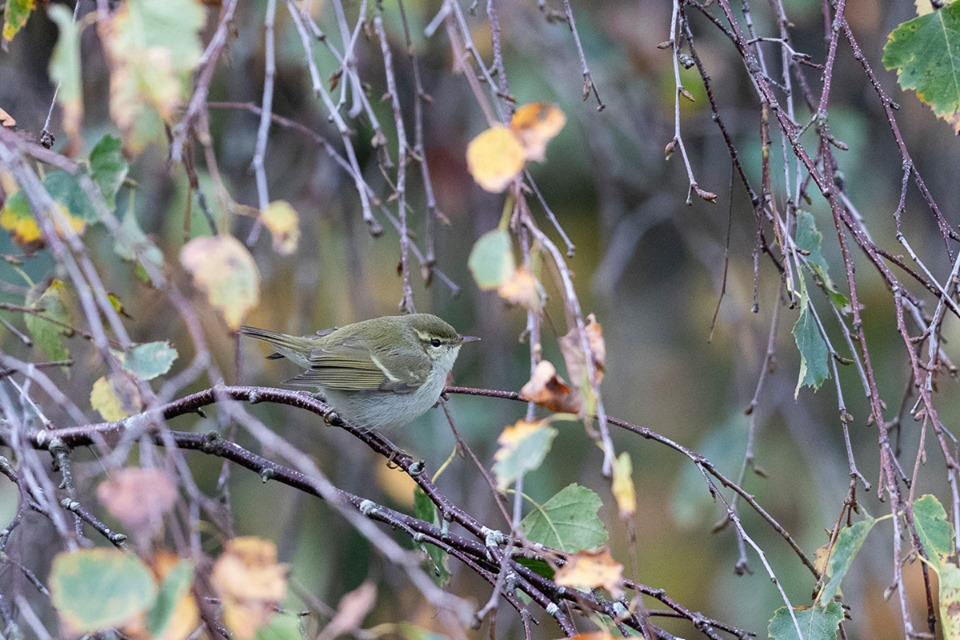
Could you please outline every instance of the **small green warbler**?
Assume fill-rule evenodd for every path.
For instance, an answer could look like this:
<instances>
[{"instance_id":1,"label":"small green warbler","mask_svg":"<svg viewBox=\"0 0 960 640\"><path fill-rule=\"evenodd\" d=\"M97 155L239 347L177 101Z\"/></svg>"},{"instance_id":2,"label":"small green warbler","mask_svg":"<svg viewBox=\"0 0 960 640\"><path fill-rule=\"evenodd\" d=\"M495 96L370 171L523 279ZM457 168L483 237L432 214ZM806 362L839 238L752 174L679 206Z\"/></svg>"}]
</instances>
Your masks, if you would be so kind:
<instances>
[{"instance_id":1,"label":"small green warbler","mask_svg":"<svg viewBox=\"0 0 960 640\"><path fill-rule=\"evenodd\" d=\"M360 427L380 430L404 426L419 417L436 404L462 344L480 339L472 336L463 336L442 319L430 314L411 314L400 316L387 316L363 321L301 337L288 335L248 326L241 327L240 333L269 343L276 351L269 359L285 357L304 368L304 372L287 381L291 384L316 388L342 418Z\"/></svg>"}]
</instances>

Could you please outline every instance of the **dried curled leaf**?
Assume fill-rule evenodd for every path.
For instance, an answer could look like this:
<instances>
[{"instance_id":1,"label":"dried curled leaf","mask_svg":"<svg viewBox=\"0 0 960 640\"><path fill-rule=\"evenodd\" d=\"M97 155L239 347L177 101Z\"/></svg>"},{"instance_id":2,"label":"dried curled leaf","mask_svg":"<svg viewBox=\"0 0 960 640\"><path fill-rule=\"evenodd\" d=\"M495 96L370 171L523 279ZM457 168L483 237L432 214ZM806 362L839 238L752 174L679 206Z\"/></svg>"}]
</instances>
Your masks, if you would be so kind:
<instances>
[{"instance_id":1,"label":"dried curled leaf","mask_svg":"<svg viewBox=\"0 0 960 640\"><path fill-rule=\"evenodd\" d=\"M537 366L532 377L520 390L520 396L525 400L532 402L554 412L579 414L582 407L581 398L558 376L553 364L546 360L542 360Z\"/></svg>"},{"instance_id":2,"label":"dried curled leaf","mask_svg":"<svg viewBox=\"0 0 960 640\"><path fill-rule=\"evenodd\" d=\"M560 109L547 103L537 102L524 105L516 110L511 118L510 127L516 134L521 141L526 151L526 159L544 163L547 143L557 135L566 123L566 117Z\"/></svg>"},{"instance_id":3,"label":"dried curled leaf","mask_svg":"<svg viewBox=\"0 0 960 640\"><path fill-rule=\"evenodd\" d=\"M339 602L336 613L330 621L322 630L318 637L331 639L349 635L359 634L364 619L376 603L377 589L374 583L370 581L365 581L356 589L345 594Z\"/></svg>"},{"instance_id":4,"label":"dried curled leaf","mask_svg":"<svg viewBox=\"0 0 960 640\"><path fill-rule=\"evenodd\" d=\"M527 309L536 310L540 309L540 296L538 283L536 278L528 268L522 266L515 269L512 274L501 282L497 290L499 296L511 305L519 305Z\"/></svg>"},{"instance_id":5,"label":"dried curled leaf","mask_svg":"<svg viewBox=\"0 0 960 640\"><path fill-rule=\"evenodd\" d=\"M590 314L585 329L588 345L591 351L594 370L594 380L588 380L588 372L580 338L576 327L572 328L567 334L558 339L559 345L572 383L583 389L594 385L599 386L603 379L606 353L601 324L597 322L594 314Z\"/></svg>"}]
</instances>

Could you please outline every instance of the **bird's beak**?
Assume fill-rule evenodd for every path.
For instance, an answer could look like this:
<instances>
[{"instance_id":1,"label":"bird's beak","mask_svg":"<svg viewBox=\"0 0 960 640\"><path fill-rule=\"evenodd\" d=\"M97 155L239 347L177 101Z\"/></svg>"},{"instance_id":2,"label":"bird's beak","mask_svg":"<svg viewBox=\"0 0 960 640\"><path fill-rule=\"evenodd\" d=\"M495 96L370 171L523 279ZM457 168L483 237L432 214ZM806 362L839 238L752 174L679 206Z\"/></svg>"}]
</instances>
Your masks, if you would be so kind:
<instances>
[{"instance_id":1,"label":"bird's beak","mask_svg":"<svg viewBox=\"0 0 960 640\"><path fill-rule=\"evenodd\" d=\"M460 339L460 344L469 342L480 341L480 337L472 336L461 336Z\"/></svg>"}]
</instances>

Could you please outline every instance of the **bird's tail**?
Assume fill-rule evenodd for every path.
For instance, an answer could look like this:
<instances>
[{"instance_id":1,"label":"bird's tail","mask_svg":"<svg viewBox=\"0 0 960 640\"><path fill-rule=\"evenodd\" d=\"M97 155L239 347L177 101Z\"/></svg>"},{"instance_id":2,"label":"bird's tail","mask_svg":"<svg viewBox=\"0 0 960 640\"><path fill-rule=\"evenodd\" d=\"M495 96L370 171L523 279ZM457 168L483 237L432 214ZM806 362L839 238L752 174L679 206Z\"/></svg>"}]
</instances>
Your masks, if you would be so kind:
<instances>
[{"instance_id":1,"label":"bird's tail","mask_svg":"<svg viewBox=\"0 0 960 640\"><path fill-rule=\"evenodd\" d=\"M270 359L274 359L286 357L289 352L295 352L303 347L302 343L304 339L289 335L264 329L248 326L240 326L239 334L252 337L266 342L276 348L277 352L267 357Z\"/></svg>"}]
</instances>

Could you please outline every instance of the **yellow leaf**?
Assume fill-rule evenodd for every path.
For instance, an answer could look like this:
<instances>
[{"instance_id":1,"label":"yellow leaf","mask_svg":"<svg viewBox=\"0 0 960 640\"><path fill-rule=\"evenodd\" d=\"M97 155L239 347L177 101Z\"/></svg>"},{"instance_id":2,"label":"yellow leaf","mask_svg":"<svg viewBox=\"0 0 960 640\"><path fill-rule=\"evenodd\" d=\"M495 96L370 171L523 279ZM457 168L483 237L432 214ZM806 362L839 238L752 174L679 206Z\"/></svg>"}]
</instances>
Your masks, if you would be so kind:
<instances>
[{"instance_id":1,"label":"yellow leaf","mask_svg":"<svg viewBox=\"0 0 960 640\"><path fill-rule=\"evenodd\" d=\"M636 496L634 483L632 477L632 461L628 452L624 451L618 457L613 469L612 492L617 502L621 518L628 519L636 513Z\"/></svg>"},{"instance_id":2,"label":"yellow leaf","mask_svg":"<svg viewBox=\"0 0 960 640\"><path fill-rule=\"evenodd\" d=\"M139 393L135 385L123 375L101 376L93 385L90 397L91 406L100 413L104 420L112 422L117 421L141 411L142 403Z\"/></svg>"},{"instance_id":3,"label":"yellow leaf","mask_svg":"<svg viewBox=\"0 0 960 640\"><path fill-rule=\"evenodd\" d=\"M526 158L526 151L519 139L511 130L501 125L496 125L475 137L467 146L467 158L468 170L478 184L486 191L496 193L502 192L522 171Z\"/></svg>"},{"instance_id":4,"label":"yellow leaf","mask_svg":"<svg viewBox=\"0 0 960 640\"><path fill-rule=\"evenodd\" d=\"M8 44L25 25L36 7L36 0L8 0L3 13L2 26L2 36L4 50L6 50Z\"/></svg>"},{"instance_id":5,"label":"yellow leaf","mask_svg":"<svg viewBox=\"0 0 960 640\"><path fill-rule=\"evenodd\" d=\"M12 197L8 197L3 207L0 211L0 227L9 231L16 243L28 253L41 249L45 243L26 197L18 191ZM78 234L82 234L85 229L85 221L80 217L73 215L61 202L54 202L61 216L55 219L54 226L59 236L64 237L64 229L60 222L61 218L66 220L73 231Z\"/></svg>"},{"instance_id":6,"label":"yellow leaf","mask_svg":"<svg viewBox=\"0 0 960 640\"><path fill-rule=\"evenodd\" d=\"M19 191L19 187L12 174L6 171L0 171L0 190L2 190L8 198L18 191Z\"/></svg>"},{"instance_id":7,"label":"yellow leaf","mask_svg":"<svg viewBox=\"0 0 960 640\"><path fill-rule=\"evenodd\" d=\"M28 209L9 204L0 211L0 227L10 232L15 242L29 253L43 246L40 230L34 218Z\"/></svg>"},{"instance_id":8,"label":"yellow leaf","mask_svg":"<svg viewBox=\"0 0 960 640\"><path fill-rule=\"evenodd\" d=\"M377 465L374 474L377 485L397 504L412 508L414 503L413 492L417 485L413 479L407 474L403 473L397 473L393 465L385 465Z\"/></svg>"},{"instance_id":9,"label":"yellow leaf","mask_svg":"<svg viewBox=\"0 0 960 640\"><path fill-rule=\"evenodd\" d=\"M230 540L225 544L224 551L214 564L211 576L211 584L222 600L224 623L237 638L246 639L255 637L257 630L268 623L275 613L276 608L286 595L287 582L285 565L277 563L275 543L255 537L239 537Z\"/></svg>"},{"instance_id":10,"label":"yellow leaf","mask_svg":"<svg viewBox=\"0 0 960 640\"><path fill-rule=\"evenodd\" d=\"M526 152L526 159L541 162L545 161L545 152L547 143L557 135L565 124L566 118L563 112L555 106L545 103L538 102L524 105L518 108L511 119L510 126L522 143Z\"/></svg>"},{"instance_id":11,"label":"yellow leaf","mask_svg":"<svg viewBox=\"0 0 960 640\"><path fill-rule=\"evenodd\" d=\"M608 549L603 548L592 551L581 551L568 557L567 563L558 569L555 575L555 581L557 585L588 589L597 588L604 588L615 598L619 598L623 592L621 585L623 566L615 561L610 554Z\"/></svg>"},{"instance_id":12,"label":"yellow leaf","mask_svg":"<svg viewBox=\"0 0 960 640\"><path fill-rule=\"evenodd\" d=\"M831 550L831 546L828 542L814 550L815 554L813 562L815 567L819 573L823 574L826 570L830 555Z\"/></svg>"},{"instance_id":13,"label":"yellow leaf","mask_svg":"<svg viewBox=\"0 0 960 640\"><path fill-rule=\"evenodd\" d=\"M298 213L287 201L279 200L270 203L267 209L260 214L261 220L264 225L272 234L274 250L283 255L291 255L296 251L300 234Z\"/></svg>"},{"instance_id":14,"label":"yellow leaf","mask_svg":"<svg viewBox=\"0 0 960 640\"><path fill-rule=\"evenodd\" d=\"M209 303L221 313L228 326L233 330L238 330L245 315L259 303L260 274L252 256L245 246L231 235L196 237L183 247L180 254L180 262L192 276L194 285L206 295Z\"/></svg>"}]
</instances>

